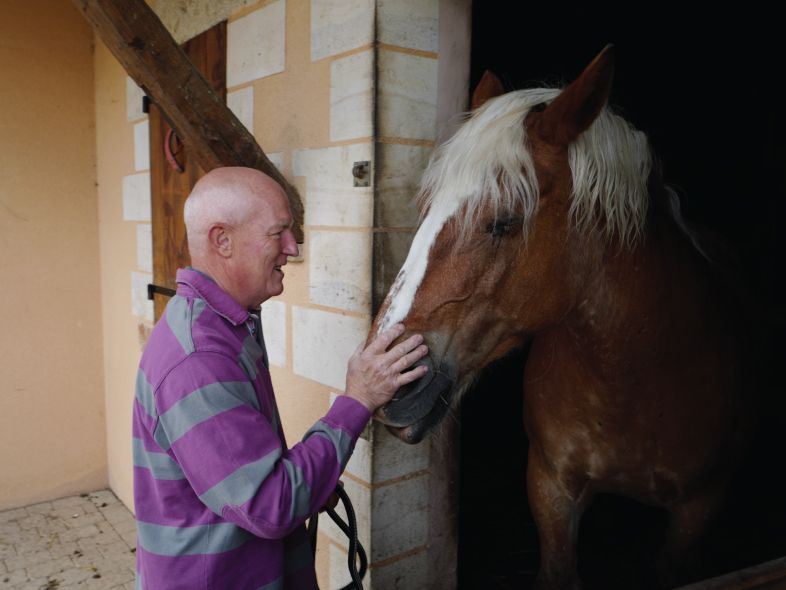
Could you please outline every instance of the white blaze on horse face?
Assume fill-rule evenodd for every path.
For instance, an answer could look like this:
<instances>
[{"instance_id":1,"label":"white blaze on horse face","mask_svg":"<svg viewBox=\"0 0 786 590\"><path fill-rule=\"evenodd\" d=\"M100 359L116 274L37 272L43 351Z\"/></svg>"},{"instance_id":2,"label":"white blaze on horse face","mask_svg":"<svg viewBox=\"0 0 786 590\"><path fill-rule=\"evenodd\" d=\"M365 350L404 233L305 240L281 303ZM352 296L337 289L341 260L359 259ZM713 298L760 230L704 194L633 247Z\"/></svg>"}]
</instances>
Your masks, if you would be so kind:
<instances>
[{"instance_id":1,"label":"white blaze on horse face","mask_svg":"<svg viewBox=\"0 0 786 590\"><path fill-rule=\"evenodd\" d=\"M410 312L416 293L426 273L430 251L446 221L457 212L460 203L457 201L441 203L442 207L433 207L422 222L414 238L406 260L391 288L389 295L389 306L383 318L379 323L378 334L395 324L404 320Z\"/></svg>"}]
</instances>

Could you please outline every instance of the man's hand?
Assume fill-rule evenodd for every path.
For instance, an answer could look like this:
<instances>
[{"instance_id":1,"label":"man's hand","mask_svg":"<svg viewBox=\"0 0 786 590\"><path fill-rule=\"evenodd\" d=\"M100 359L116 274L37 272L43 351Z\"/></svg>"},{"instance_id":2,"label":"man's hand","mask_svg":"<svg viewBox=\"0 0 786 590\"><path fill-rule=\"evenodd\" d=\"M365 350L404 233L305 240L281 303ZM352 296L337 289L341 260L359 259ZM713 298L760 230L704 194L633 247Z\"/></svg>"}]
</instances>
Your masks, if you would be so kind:
<instances>
[{"instance_id":1,"label":"man's hand","mask_svg":"<svg viewBox=\"0 0 786 590\"><path fill-rule=\"evenodd\" d=\"M421 335L415 335L387 350L394 340L404 333L404 324L396 324L378 336L364 349L362 343L349 360L346 383L346 395L360 402L372 413L390 400L399 388L424 376L428 370L426 366L420 366L408 372L403 371L427 354L428 350Z\"/></svg>"}]
</instances>

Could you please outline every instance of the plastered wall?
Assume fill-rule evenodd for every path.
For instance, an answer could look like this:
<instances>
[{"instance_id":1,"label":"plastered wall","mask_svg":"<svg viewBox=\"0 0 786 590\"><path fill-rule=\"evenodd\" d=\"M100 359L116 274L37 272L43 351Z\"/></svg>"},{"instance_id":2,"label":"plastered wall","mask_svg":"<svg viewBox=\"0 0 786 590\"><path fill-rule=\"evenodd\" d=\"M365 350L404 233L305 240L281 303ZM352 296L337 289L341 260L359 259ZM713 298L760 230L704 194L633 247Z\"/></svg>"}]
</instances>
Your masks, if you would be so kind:
<instances>
[{"instance_id":1,"label":"plastered wall","mask_svg":"<svg viewBox=\"0 0 786 590\"><path fill-rule=\"evenodd\" d=\"M96 196L93 34L71 2L8 0L3 2L0 29L0 260L3 284L0 293L0 510L16 506L104 488L107 481L103 378L98 223Z\"/></svg>"}]
</instances>

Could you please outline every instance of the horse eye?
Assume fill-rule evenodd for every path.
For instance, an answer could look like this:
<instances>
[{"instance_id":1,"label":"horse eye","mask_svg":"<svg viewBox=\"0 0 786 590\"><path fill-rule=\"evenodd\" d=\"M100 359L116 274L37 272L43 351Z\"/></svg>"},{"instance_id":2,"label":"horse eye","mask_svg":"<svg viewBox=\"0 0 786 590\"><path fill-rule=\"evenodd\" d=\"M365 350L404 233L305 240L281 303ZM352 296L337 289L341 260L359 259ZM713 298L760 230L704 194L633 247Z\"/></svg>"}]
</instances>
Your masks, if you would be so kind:
<instances>
[{"instance_id":1,"label":"horse eye","mask_svg":"<svg viewBox=\"0 0 786 590\"><path fill-rule=\"evenodd\" d=\"M501 219L496 219L486 226L486 233L488 233L494 238L500 238L513 233L523 225L524 221L524 217L518 216Z\"/></svg>"},{"instance_id":2,"label":"horse eye","mask_svg":"<svg viewBox=\"0 0 786 590\"><path fill-rule=\"evenodd\" d=\"M541 102L531 107L530 112L537 112L535 113L543 112L546 108L548 106L546 102Z\"/></svg>"},{"instance_id":3,"label":"horse eye","mask_svg":"<svg viewBox=\"0 0 786 590\"><path fill-rule=\"evenodd\" d=\"M494 238L498 238L510 233L512 226L512 222L508 220L496 220L487 226L486 231L488 233Z\"/></svg>"}]
</instances>

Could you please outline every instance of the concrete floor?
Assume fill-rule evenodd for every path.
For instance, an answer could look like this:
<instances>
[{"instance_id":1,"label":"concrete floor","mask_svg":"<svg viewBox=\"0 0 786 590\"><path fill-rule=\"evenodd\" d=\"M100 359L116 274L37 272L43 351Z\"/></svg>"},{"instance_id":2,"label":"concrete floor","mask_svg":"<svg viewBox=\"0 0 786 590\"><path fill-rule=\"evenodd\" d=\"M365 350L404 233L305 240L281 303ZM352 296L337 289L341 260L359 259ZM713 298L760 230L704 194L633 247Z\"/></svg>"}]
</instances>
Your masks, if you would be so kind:
<instances>
[{"instance_id":1,"label":"concrete floor","mask_svg":"<svg viewBox=\"0 0 786 590\"><path fill-rule=\"evenodd\" d=\"M76 588L94 590L134 590L136 531L133 516L109 489L94 492L0 512L0 590L68 590Z\"/></svg>"}]
</instances>

